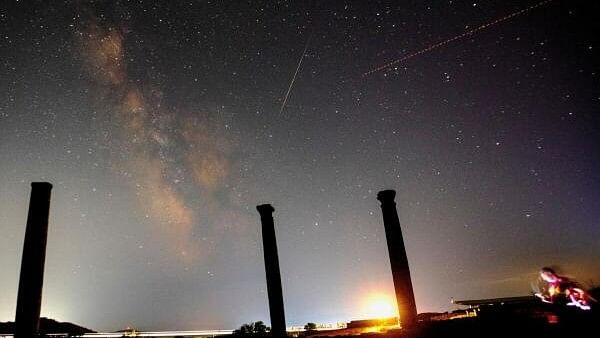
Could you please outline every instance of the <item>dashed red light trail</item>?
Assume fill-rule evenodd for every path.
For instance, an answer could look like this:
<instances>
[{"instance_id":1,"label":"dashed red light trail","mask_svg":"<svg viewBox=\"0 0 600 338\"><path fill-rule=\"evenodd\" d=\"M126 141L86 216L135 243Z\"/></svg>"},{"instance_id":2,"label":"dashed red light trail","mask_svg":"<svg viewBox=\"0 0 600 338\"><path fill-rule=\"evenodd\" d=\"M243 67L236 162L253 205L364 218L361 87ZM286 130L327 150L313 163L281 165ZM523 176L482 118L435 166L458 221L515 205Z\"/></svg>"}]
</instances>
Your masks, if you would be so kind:
<instances>
[{"instance_id":1,"label":"dashed red light trail","mask_svg":"<svg viewBox=\"0 0 600 338\"><path fill-rule=\"evenodd\" d=\"M363 77L389 68L397 64L444 46L450 43L491 27L508 20L518 16L523 15L535 9L546 5L555 0L545 0L518 11L512 13L487 23L443 41L439 42L395 60L379 66L363 73Z\"/></svg>"}]
</instances>

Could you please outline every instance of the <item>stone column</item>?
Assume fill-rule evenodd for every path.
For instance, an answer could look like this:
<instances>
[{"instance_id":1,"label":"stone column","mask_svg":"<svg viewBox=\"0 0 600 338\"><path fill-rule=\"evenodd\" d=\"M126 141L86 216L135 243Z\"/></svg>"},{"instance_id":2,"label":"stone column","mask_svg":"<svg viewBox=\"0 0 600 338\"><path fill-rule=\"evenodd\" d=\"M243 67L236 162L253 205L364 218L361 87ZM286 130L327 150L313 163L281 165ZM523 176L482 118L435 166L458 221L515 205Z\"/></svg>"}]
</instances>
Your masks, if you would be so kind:
<instances>
[{"instance_id":1,"label":"stone column","mask_svg":"<svg viewBox=\"0 0 600 338\"><path fill-rule=\"evenodd\" d=\"M410 274L409 266L398 216L394 199L396 194L395 190L386 190L378 192L377 199L381 202L381 206L390 260L393 279L400 319L401 327L407 328L415 324L417 313L416 306Z\"/></svg>"},{"instance_id":2,"label":"stone column","mask_svg":"<svg viewBox=\"0 0 600 338\"><path fill-rule=\"evenodd\" d=\"M47 238L50 201L52 185L46 182L32 182L32 187L24 242L19 284L15 322L15 338L32 338L38 335L42 295L43 280Z\"/></svg>"},{"instance_id":3,"label":"stone column","mask_svg":"<svg viewBox=\"0 0 600 338\"><path fill-rule=\"evenodd\" d=\"M274 208L269 204L257 205L257 209L261 217L265 267L271 324L271 331L274 337L285 337L286 331L283 298L277 247L273 217Z\"/></svg>"}]
</instances>

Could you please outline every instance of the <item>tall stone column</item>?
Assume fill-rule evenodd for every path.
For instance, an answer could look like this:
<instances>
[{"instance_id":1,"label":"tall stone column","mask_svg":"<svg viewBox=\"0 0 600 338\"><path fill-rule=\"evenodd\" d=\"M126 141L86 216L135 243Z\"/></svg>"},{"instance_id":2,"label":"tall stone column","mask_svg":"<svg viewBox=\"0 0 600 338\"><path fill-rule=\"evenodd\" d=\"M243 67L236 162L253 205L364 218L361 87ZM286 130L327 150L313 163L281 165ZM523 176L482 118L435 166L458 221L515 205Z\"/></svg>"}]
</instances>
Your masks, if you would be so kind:
<instances>
[{"instance_id":1,"label":"tall stone column","mask_svg":"<svg viewBox=\"0 0 600 338\"><path fill-rule=\"evenodd\" d=\"M286 331L284 309L278 254L274 225L272 214L275 209L269 204L257 205L257 209L261 217L265 267L266 275L270 317L271 319L271 331L274 337L285 337Z\"/></svg>"},{"instance_id":2,"label":"tall stone column","mask_svg":"<svg viewBox=\"0 0 600 338\"><path fill-rule=\"evenodd\" d=\"M27 221L21 266L15 322L15 338L32 338L38 335L42 296L43 279L45 262L49 212L52 184L45 182L32 182L32 187Z\"/></svg>"},{"instance_id":3,"label":"tall stone column","mask_svg":"<svg viewBox=\"0 0 600 338\"><path fill-rule=\"evenodd\" d=\"M396 194L395 190L386 190L378 192L377 199L381 202L381 206L390 260L393 279L401 326L407 328L415 324L417 313L416 306L410 274L409 266L403 239L402 233L394 199Z\"/></svg>"}]
</instances>

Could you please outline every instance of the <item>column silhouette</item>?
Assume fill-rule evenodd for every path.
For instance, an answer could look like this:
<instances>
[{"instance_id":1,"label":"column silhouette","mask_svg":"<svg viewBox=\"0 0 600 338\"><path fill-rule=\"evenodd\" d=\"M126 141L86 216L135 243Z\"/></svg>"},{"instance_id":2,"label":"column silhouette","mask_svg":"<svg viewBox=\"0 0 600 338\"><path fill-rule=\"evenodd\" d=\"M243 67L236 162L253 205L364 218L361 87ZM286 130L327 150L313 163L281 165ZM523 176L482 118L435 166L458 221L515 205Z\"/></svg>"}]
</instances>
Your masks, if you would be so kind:
<instances>
[{"instance_id":1,"label":"column silhouette","mask_svg":"<svg viewBox=\"0 0 600 338\"><path fill-rule=\"evenodd\" d=\"M32 187L27 221L21 266L15 322L15 338L32 338L38 336L41 305L44 269L45 261L50 201L52 185L46 182L32 182Z\"/></svg>"},{"instance_id":2,"label":"column silhouette","mask_svg":"<svg viewBox=\"0 0 600 338\"><path fill-rule=\"evenodd\" d=\"M265 267L266 275L270 317L271 319L271 331L274 337L284 337L286 332L283 297L278 255L274 225L272 214L275 209L269 204L257 205L257 209L261 217Z\"/></svg>"},{"instance_id":3,"label":"column silhouette","mask_svg":"<svg viewBox=\"0 0 600 338\"><path fill-rule=\"evenodd\" d=\"M410 274L409 266L403 239L402 233L394 199L396 194L395 190L385 190L378 193L377 198L381 203L382 212L393 279L401 326L405 328L412 326L416 321L417 311Z\"/></svg>"}]
</instances>

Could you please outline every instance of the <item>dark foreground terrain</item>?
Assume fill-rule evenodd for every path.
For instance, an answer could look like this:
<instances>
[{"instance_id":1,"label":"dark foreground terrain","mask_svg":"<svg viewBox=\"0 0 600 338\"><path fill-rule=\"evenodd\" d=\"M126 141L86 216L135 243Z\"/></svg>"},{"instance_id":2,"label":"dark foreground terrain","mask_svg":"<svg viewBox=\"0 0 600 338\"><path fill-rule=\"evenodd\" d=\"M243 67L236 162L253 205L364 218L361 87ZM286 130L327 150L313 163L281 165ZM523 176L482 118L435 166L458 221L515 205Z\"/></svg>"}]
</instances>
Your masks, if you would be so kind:
<instances>
[{"instance_id":1,"label":"dark foreground terrain","mask_svg":"<svg viewBox=\"0 0 600 338\"><path fill-rule=\"evenodd\" d=\"M379 337L383 338L392 337L412 338L479 337L495 337L512 338L525 337L529 338L538 337L546 338L595 337L600 337L600 318L599 311L584 311L574 308L555 308L548 306L547 311L532 313L522 313L491 311L487 313L483 311L477 317L438 321L420 322L413 328L408 330L397 329L379 333L365 333L358 335L354 334L346 335L343 331L326 333L316 332L308 335L312 337L333 337L337 336L354 337Z\"/></svg>"},{"instance_id":2,"label":"dark foreground terrain","mask_svg":"<svg viewBox=\"0 0 600 338\"><path fill-rule=\"evenodd\" d=\"M47 318L42 317L40 320L40 332L48 334L64 333L69 334L73 336L82 335L86 333L91 333L96 332L89 329L71 323L65 322L59 322L55 320ZM14 322L0 322L0 334L14 334Z\"/></svg>"}]
</instances>

